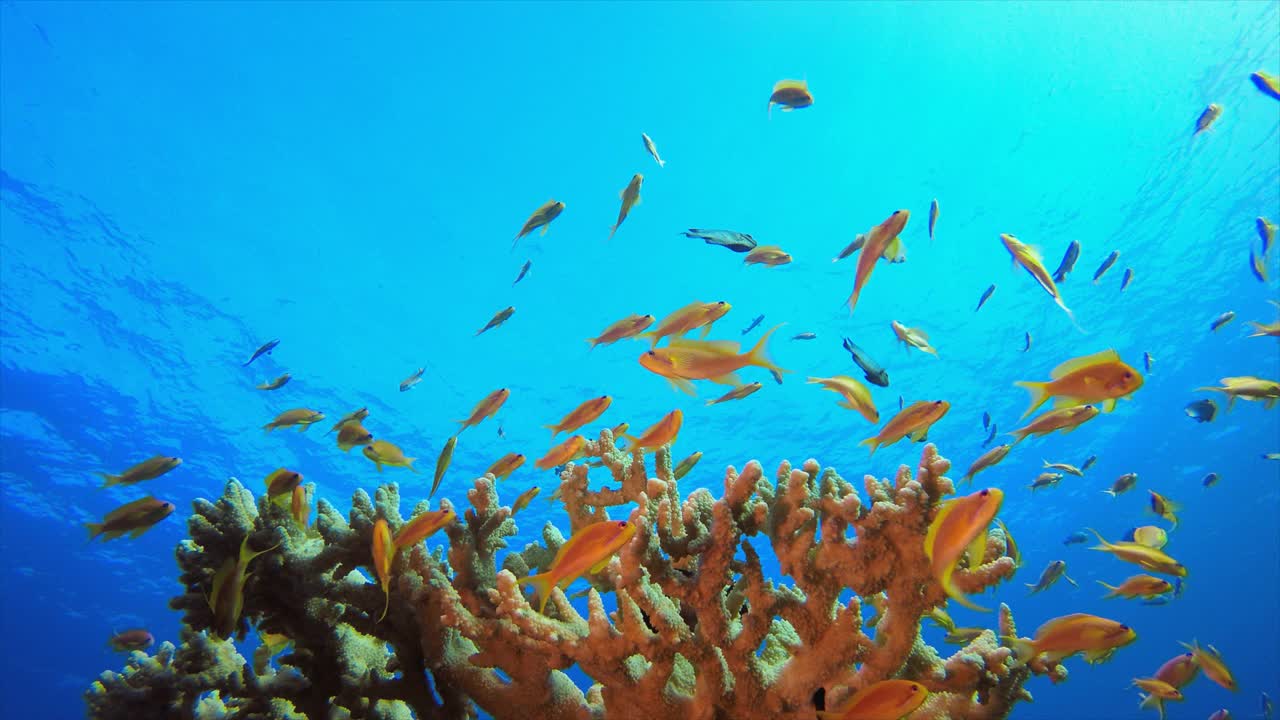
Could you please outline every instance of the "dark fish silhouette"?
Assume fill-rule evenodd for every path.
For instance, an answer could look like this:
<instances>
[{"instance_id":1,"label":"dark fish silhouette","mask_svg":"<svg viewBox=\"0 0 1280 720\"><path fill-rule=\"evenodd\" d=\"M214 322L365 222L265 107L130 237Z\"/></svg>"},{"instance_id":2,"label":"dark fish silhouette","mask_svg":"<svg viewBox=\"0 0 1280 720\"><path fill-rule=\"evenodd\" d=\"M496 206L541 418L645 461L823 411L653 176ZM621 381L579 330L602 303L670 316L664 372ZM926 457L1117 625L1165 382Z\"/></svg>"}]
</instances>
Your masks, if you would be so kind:
<instances>
[{"instance_id":1,"label":"dark fish silhouette","mask_svg":"<svg viewBox=\"0 0 1280 720\"><path fill-rule=\"evenodd\" d=\"M706 244L723 246L735 252L744 253L756 248L757 244L751 235L730 230L706 229L690 228L682 233L685 237L703 239Z\"/></svg>"},{"instance_id":2,"label":"dark fish silhouette","mask_svg":"<svg viewBox=\"0 0 1280 720\"><path fill-rule=\"evenodd\" d=\"M975 309L976 313L992 295L996 288L996 284L991 284L982 295Z\"/></svg>"},{"instance_id":3,"label":"dark fish silhouette","mask_svg":"<svg viewBox=\"0 0 1280 720\"><path fill-rule=\"evenodd\" d=\"M849 352L853 360L863 372L866 380L880 387L889 387L889 377L886 371L857 346L847 337L842 340L844 349Z\"/></svg>"},{"instance_id":4,"label":"dark fish silhouette","mask_svg":"<svg viewBox=\"0 0 1280 720\"><path fill-rule=\"evenodd\" d=\"M1064 545L1081 544L1089 541L1089 536L1085 533L1081 531L1073 532L1065 538L1063 542Z\"/></svg>"},{"instance_id":5,"label":"dark fish silhouette","mask_svg":"<svg viewBox=\"0 0 1280 720\"><path fill-rule=\"evenodd\" d=\"M988 429L991 421L990 416L988 412L983 412L983 424L984 430Z\"/></svg>"},{"instance_id":6,"label":"dark fish silhouette","mask_svg":"<svg viewBox=\"0 0 1280 720\"><path fill-rule=\"evenodd\" d=\"M1228 311L1221 314L1214 319L1211 324L1211 331L1216 331L1233 320L1235 317L1234 311Z\"/></svg>"},{"instance_id":7,"label":"dark fish silhouette","mask_svg":"<svg viewBox=\"0 0 1280 720\"><path fill-rule=\"evenodd\" d=\"M1202 480L1202 485L1207 488L1207 487L1211 487L1217 483L1219 479L1219 474L1211 472L1206 475Z\"/></svg>"},{"instance_id":8,"label":"dark fish silhouette","mask_svg":"<svg viewBox=\"0 0 1280 720\"><path fill-rule=\"evenodd\" d=\"M997 425L993 422L990 429L990 433L984 442L982 447L987 448L993 440L997 433Z\"/></svg>"},{"instance_id":9,"label":"dark fish silhouette","mask_svg":"<svg viewBox=\"0 0 1280 720\"><path fill-rule=\"evenodd\" d=\"M1153 362L1153 358L1149 352L1144 352L1143 356L1144 368L1147 373L1151 373L1151 367Z\"/></svg>"},{"instance_id":10,"label":"dark fish silhouette","mask_svg":"<svg viewBox=\"0 0 1280 720\"><path fill-rule=\"evenodd\" d=\"M1097 455L1092 455L1080 466L1081 472L1086 471L1095 463L1097 459Z\"/></svg>"},{"instance_id":11,"label":"dark fish silhouette","mask_svg":"<svg viewBox=\"0 0 1280 720\"><path fill-rule=\"evenodd\" d=\"M1093 277L1093 283L1097 284L1100 279L1114 264L1117 260L1120 254L1119 251L1113 251L1103 262L1096 271Z\"/></svg>"},{"instance_id":12,"label":"dark fish silhouette","mask_svg":"<svg viewBox=\"0 0 1280 720\"><path fill-rule=\"evenodd\" d=\"M1133 278L1133 272L1131 268L1126 268L1126 269L1123 275L1120 290L1122 292L1126 289L1131 282Z\"/></svg>"},{"instance_id":13,"label":"dark fish silhouette","mask_svg":"<svg viewBox=\"0 0 1280 720\"><path fill-rule=\"evenodd\" d=\"M1028 330L1025 334L1025 344L1023 352L1029 351L1032 345L1032 338L1031 334Z\"/></svg>"},{"instance_id":14,"label":"dark fish silhouette","mask_svg":"<svg viewBox=\"0 0 1280 720\"><path fill-rule=\"evenodd\" d=\"M1080 245L1079 241L1072 241L1067 249L1059 266L1052 277L1056 284L1064 282L1068 274L1072 271L1080 253Z\"/></svg>"},{"instance_id":15,"label":"dark fish silhouette","mask_svg":"<svg viewBox=\"0 0 1280 720\"><path fill-rule=\"evenodd\" d=\"M420 367L412 374L400 383L399 387L401 392L404 392L410 389L421 381L426 368Z\"/></svg>"},{"instance_id":16,"label":"dark fish silhouette","mask_svg":"<svg viewBox=\"0 0 1280 720\"><path fill-rule=\"evenodd\" d=\"M530 269L532 264L531 260L527 260L523 265L518 274L518 275L512 284L513 286L522 280L526 276Z\"/></svg>"},{"instance_id":17,"label":"dark fish silhouette","mask_svg":"<svg viewBox=\"0 0 1280 720\"><path fill-rule=\"evenodd\" d=\"M243 366L247 366L264 354L270 354L275 347L280 343L280 339L273 339L264 344L253 353L250 359L243 364Z\"/></svg>"},{"instance_id":18,"label":"dark fish silhouette","mask_svg":"<svg viewBox=\"0 0 1280 720\"><path fill-rule=\"evenodd\" d=\"M741 334L744 335L748 334L751 330L755 329L764 320L764 314L757 316L751 323L748 327L743 330Z\"/></svg>"},{"instance_id":19,"label":"dark fish silhouette","mask_svg":"<svg viewBox=\"0 0 1280 720\"><path fill-rule=\"evenodd\" d=\"M1210 399L1202 399L1188 404L1185 409L1186 414L1193 419L1201 423L1213 421L1216 415L1217 410L1217 406L1214 400Z\"/></svg>"},{"instance_id":20,"label":"dark fish silhouette","mask_svg":"<svg viewBox=\"0 0 1280 720\"><path fill-rule=\"evenodd\" d=\"M812 340L817 338L816 334L811 332L804 332L793 336L792 340Z\"/></svg>"}]
</instances>

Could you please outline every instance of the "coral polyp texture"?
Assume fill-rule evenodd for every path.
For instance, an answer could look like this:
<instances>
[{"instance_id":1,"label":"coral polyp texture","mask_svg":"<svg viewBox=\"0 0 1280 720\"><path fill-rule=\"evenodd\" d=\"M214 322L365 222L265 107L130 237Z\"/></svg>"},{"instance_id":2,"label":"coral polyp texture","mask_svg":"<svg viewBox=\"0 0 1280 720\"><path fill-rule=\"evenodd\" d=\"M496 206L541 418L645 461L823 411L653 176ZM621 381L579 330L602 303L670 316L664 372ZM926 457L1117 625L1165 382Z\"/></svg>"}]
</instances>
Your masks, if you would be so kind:
<instances>
[{"instance_id":1,"label":"coral polyp texture","mask_svg":"<svg viewBox=\"0 0 1280 720\"><path fill-rule=\"evenodd\" d=\"M470 507L445 527L448 551L426 549L444 542L439 534L396 553L391 568L388 613L371 552L374 523L383 518L394 532L404 525L399 487L379 487L373 499L358 489L347 517L320 499L313 528L303 528L279 502L256 498L233 478L217 502L197 501L177 557L185 592L170 603L185 615L181 644L162 643L153 656L135 650L122 673L104 672L85 695L93 718L465 718L599 720L642 718L813 720L817 689L832 708L854 691L886 679L912 679L930 692L910 720L1006 717L1017 701L1031 699L1022 685L1034 673L1064 680L1065 669L1037 658L1020 665L997 638L1018 634L1007 605L992 617L998 622L946 659L921 639L921 618L948 598L931 574L923 543L940 501L954 491L947 462L928 444L915 473L903 465L890 481L865 476L863 496L835 472L810 459L797 468L784 461L771 482L756 461L726 469L720 498L701 488L681 500L667 447L651 453L653 477L646 472L646 453L618 450L607 430L586 449L611 476L612 485L592 490L586 464L570 464L560 473L560 497L569 516L570 534L597 521L628 519L638 532L589 582L585 617L558 588L541 614L519 579L549 567L566 537L550 522L542 530L543 542L499 557L516 531L511 508L500 504L493 477L481 476L465 494ZM252 550L271 549L252 560L231 639L220 638L208 595L220 568L235 560L246 537ZM990 529L983 561L957 570L955 584L966 594L978 594L1012 575L1016 568L1000 529ZM255 663L242 658L232 641L251 629L290 642L271 664L266 642ZM771 544L783 576L767 578L754 542ZM585 692L564 673L575 666L593 682Z\"/></svg>"}]
</instances>

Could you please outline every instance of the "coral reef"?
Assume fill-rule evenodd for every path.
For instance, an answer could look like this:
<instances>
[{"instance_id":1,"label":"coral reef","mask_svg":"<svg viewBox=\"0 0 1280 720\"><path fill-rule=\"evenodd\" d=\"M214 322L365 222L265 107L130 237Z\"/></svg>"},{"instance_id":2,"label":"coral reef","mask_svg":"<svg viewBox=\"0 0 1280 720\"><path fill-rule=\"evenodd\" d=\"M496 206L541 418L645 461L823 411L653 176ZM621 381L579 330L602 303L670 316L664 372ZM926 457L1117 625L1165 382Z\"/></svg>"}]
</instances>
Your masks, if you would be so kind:
<instances>
[{"instance_id":1,"label":"coral reef","mask_svg":"<svg viewBox=\"0 0 1280 720\"><path fill-rule=\"evenodd\" d=\"M556 589L542 615L521 591L518 578L547 567L565 538L552 523L542 529L543 542L497 557L516 530L509 507L500 505L492 476L479 477L466 495L470 507L447 527L448 553L425 549L437 536L398 552L392 567L389 613L377 623L385 599L372 568L371 538L375 521L383 518L395 532L403 525L399 487L385 484L372 497L358 489L347 518L321 499L313 528L301 528L282 505L252 495L232 478L218 502L197 501L177 557L185 592L170 603L185 616L181 646L162 643L153 656L136 650L122 673L104 672L85 695L92 718L466 718L481 713L503 720L616 720L666 718L813 719L815 690L823 688L828 704L880 679L907 678L925 685L931 696L910 718L1005 718L1017 701L1031 698L1022 685L1032 673L1063 680L1066 671L1056 663L1015 664L997 636L1017 635L1010 610L1000 606L997 632L988 630L946 659L920 639L920 618L948 598L930 575L922 544L939 500L954 491L947 462L928 444L915 474L904 465L890 481L865 476L863 497L837 473L810 459L796 469L784 461L771 483L756 461L726 471L720 499L701 489L681 500L667 447L652 453L619 451L606 430L585 448L611 475L613 486L591 489L587 464L569 464L559 476L570 532L628 510L639 532L590 582L585 617ZM247 663L231 640L217 638L207 594L218 571L248 535L252 548L277 547L254 560L234 636L242 639L251 626L293 641L273 666ZM955 583L967 594L979 593L1012 575L1016 568L1000 529L991 529L983 563L958 571ZM766 578L755 544L769 542L787 582ZM594 681L585 694L564 672L575 667ZM863 618L863 603L876 605L875 618ZM616 611L606 611L604 595L616 596ZM645 457L654 459L654 478L646 473Z\"/></svg>"}]
</instances>

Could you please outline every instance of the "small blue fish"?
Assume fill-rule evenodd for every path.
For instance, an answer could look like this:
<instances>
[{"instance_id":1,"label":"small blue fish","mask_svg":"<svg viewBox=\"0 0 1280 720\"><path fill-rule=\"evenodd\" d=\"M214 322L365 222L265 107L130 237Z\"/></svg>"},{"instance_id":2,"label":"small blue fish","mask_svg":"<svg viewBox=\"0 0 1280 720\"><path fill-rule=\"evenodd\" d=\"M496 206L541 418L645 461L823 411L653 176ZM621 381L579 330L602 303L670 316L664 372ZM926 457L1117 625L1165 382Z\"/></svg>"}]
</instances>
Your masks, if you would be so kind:
<instances>
[{"instance_id":1,"label":"small blue fish","mask_svg":"<svg viewBox=\"0 0 1280 720\"><path fill-rule=\"evenodd\" d=\"M1211 487L1217 483L1220 478L1217 473L1210 472L1202 479L1202 485L1206 488Z\"/></svg>"},{"instance_id":2,"label":"small blue fish","mask_svg":"<svg viewBox=\"0 0 1280 720\"><path fill-rule=\"evenodd\" d=\"M1081 544L1089 541L1089 536L1081 530L1068 535L1063 541L1063 545Z\"/></svg>"},{"instance_id":3,"label":"small blue fish","mask_svg":"<svg viewBox=\"0 0 1280 720\"><path fill-rule=\"evenodd\" d=\"M1080 467L1081 471L1087 471L1097 460L1097 455L1091 455Z\"/></svg>"},{"instance_id":4,"label":"small blue fish","mask_svg":"<svg viewBox=\"0 0 1280 720\"><path fill-rule=\"evenodd\" d=\"M273 339L264 344L253 353L250 359L243 364L243 366L247 366L264 354L270 354L275 347L280 343L280 339Z\"/></svg>"},{"instance_id":5,"label":"small blue fish","mask_svg":"<svg viewBox=\"0 0 1280 720\"><path fill-rule=\"evenodd\" d=\"M993 440L997 433L997 426L995 423L991 423L990 433L984 442L982 447L987 448Z\"/></svg>"},{"instance_id":6,"label":"small blue fish","mask_svg":"<svg viewBox=\"0 0 1280 720\"><path fill-rule=\"evenodd\" d=\"M747 334L761 324L764 318L763 314L756 317L747 328L744 329L741 334L745 336Z\"/></svg>"},{"instance_id":7,"label":"small blue fish","mask_svg":"<svg viewBox=\"0 0 1280 720\"><path fill-rule=\"evenodd\" d=\"M1168 604L1169 600L1168 596L1160 596L1151 598L1141 601L1141 604L1155 606Z\"/></svg>"},{"instance_id":8,"label":"small blue fish","mask_svg":"<svg viewBox=\"0 0 1280 720\"><path fill-rule=\"evenodd\" d=\"M1023 351L1024 352L1030 351L1032 344L1032 338L1031 334L1028 330L1025 334L1025 345Z\"/></svg>"},{"instance_id":9,"label":"small blue fish","mask_svg":"<svg viewBox=\"0 0 1280 720\"><path fill-rule=\"evenodd\" d=\"M1150 373L1153 362L1153 358L1149 352L1144 352L1143 356L1144 368L1147 373Z\"/></svg>"},{"instance_id":10,"label":"small blue fish","mask_svg":"<svg viewBox=\"0 0 1280 720\"><path fill-rule=\"evenodd\" d=\"M991 420L990 416L988 412L983 412L983 424L984 430L988 429L990 425Z\"/></svg>"},{"instance_id":11,"label":"small blue fish","mask_svg":"<svg viewBox=\"0 0 1280 720\"><path fill-rule=\"evenodd\" d=\"M1072 241L1067 250L1058 268L1053 275L1053 279L1055 283L1063 283L1068 273L1073 269L1080 252L1080 245L1079 241Z\"/></svg>"},{"instance_id":12,"label":"small blue fish","mask_svg":"<svg viewBox=\"0 0 1280 720\"><path fill-rule=\"evenodd\" d=\"M1129 285L1133 278L1133 272L1131 268L1126 268L1122 278L1120 290L1122 293Z\"/></svg>"},{"instance_id":13,"label":"small blue fish","mask_svg":"<svg viewBox=\"0 0 1280 720\"><path fill-rule=\"evenodd\" d=\"M512 284L513 286L518 283L526 276L529 271L531 267L532 261L528 259L523 265L518 274L518 275Z\"/></svg>"},{"instance_id":14,"label":"small blue fish","mask_svg":"<svg viewBox=\"0 0 1280 720\"><path fill-rule=\"evenodd\" d=\"M996 285L992 284L983 293L975 309L976 313L992 295L996 289Z\"/></svg>"}]
</instances>

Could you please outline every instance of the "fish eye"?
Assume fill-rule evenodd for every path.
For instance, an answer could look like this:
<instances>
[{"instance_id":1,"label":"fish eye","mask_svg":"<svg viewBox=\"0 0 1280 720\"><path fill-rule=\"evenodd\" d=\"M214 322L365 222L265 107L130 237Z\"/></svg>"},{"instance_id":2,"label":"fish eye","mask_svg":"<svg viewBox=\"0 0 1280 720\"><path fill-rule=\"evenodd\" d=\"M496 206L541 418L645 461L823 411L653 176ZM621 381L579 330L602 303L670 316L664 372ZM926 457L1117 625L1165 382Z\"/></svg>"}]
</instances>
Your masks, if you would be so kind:
<instances>
[{"instance_id":1,"label":"fish eye","mask_svg":"<svg viewBox=\"0 0 1280 720\"><path fill-rule=\"evenodd\" d=\"M1125 625L1120 625L1120 630L1124 631L1128 631L1130 630L1129 626Z\"/></svg>"},{"instance_id":2,"label":"fish eye","mask_svg":"<svg viewBox=\"0 0 1280 720\"><path fill-rule=\"evenodd\" d=\"M989 495L989 490L985 489L981 491L980 491L979 495L982 497L985 497Z\"/></svg>"},{"instance_id":3,"label":"fish eye","mask_svg":"<svg viewBox=\"0 0 1280 720\"><path fill-rule=\"evenodd\" d=\"M627 522L625 521L620 521L617 523L618 527L623 528L627 526Z\"/></svg>"},{"instance_id":4,"label":"fish eye","mask_svg":"<svg viewBox=\"0 0 1280 720\"><path fill-rule=\"evenodd\" d=\"M652 357L656 357L657 353L655 351L651 350L646 353L648 356Z\"/></svg>"},{"instance_id":5,"label":"fish eye","mask_svg":"<svg viewBox=\"0 0 1280 720\"><path fill-rule=\"evenodd\" d=\"M914 693L918 691L919 689L920 688L916 685L914 684L910 686L910 691Z\"/></svg>"},{"instance_id":6,"label":"fish eye","mask_svg":"<svg viewBox=\"0 0 1280 720\"><path fill-rule=\"evenodd\" d=\"M932 403L936 406L941 405L943 401L939 400Z\"/></svg>"},{"instance_id":7,"label":"fish eye","mask_svg":"<svg viewBox=\"0 0 1280 720\"><path fill-rule=\"evenodd\" d=\"M608 399L609 396L605 395L604 396L600 396L598 399L602 401Z\"/></svg>"}]
</instances>

